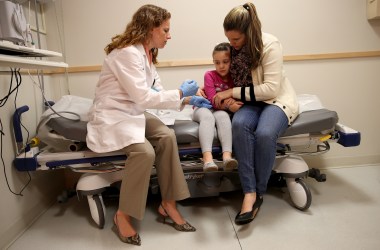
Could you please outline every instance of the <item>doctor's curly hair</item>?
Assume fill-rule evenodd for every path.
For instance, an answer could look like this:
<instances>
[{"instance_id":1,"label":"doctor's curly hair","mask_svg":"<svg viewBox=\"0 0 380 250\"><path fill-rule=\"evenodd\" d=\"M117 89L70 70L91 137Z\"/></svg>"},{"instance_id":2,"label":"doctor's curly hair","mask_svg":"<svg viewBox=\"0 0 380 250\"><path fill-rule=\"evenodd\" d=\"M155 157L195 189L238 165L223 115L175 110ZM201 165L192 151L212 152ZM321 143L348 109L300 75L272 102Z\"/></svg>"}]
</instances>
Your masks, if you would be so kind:
<instances>
[{"instance_id":1,"label":"doctor's curly hair","mask_svg":"<svg viewBox=\"0 0 380 250\"><path fill-rule=\"evenodd\" d=\"M137 10L133 16L131 21L128 23L124 32L113 37L112 42L107 45L104 49L107 55L115 49L120 49L128 46L137 44L145 42L149 37L149 33L152 29L160 26L166 20L171 18L171 14L167 10L157 6L149 4L142 6ZM152 52L152 61L155 65L157 62L158 49L153 47Z\"/></svg>"}]
</instances>

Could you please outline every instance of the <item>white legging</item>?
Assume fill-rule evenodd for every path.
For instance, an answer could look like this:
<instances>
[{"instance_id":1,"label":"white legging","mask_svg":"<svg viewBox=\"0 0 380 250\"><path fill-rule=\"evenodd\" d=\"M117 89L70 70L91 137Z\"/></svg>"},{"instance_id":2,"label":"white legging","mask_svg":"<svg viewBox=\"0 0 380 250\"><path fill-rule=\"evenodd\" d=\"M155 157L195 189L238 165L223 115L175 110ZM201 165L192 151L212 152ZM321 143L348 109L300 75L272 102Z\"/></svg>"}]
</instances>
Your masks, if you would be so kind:
<instances>
[{"instance_id":1,"label":"white legging","mask_svg":"<svg viewBox=\"0 0 380 250\"><path fill-rule=\"evenodd\" d=\"M216 124L218 138L220 143L222 147L222 152L232 152L232 137L231 120L229 115L226 111L220 110L215 111L205 108L196 108L193 113L193 120L199 123L199 139L202 151L202 153L212 151L212 145L214 138L214 134L215 126Z\"/></svg>"}]
</instances>

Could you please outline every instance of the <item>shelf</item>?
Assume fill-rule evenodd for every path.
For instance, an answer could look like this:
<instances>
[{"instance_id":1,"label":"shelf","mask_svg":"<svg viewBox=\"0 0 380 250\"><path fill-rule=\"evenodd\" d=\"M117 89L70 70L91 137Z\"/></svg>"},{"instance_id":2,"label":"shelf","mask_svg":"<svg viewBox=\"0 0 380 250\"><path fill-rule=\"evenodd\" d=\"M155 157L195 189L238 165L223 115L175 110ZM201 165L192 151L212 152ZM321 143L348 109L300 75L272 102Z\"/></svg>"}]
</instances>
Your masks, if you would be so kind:
<instances>
[{"instance_id":1,"label":"shelf","mask_svg":"<svg viewBox=\"0 0 380 250\"><path fill-rule=\"evenodd\" d=\"M31 58L16 56L12 56L0 54L0 67L7 67L20 68L35 69L39 69L60 68L67 68L69 65L63 62L60 62L41 60L37 58Z\"/></svg>"},{"instance_id":2,"label":"shelf","mask_svg":"<svg viewBox=\"0 0 380 250\"><path fill-rule=\"evenodd\" d=\"M61 62L49 61L39 59L42 57L62 57L62 53L47 50L17 45L7 41L0 40L0 67L26 68L31 69L59 68L66 68L69 66L65 63Z\"/></svg>"},{"instance_id":3,"label":"shelf","mask_svg":"<svg viewBox=\"0 0 380 250\"><path fill-rule=\"evenodd\" d=\"M41 49L40 49L18 45L12 43L7 41L0 40L0 54L7 55L17 56L26 57L62 57L62 54L58 52Z\"/></svg>"}]
</instances>

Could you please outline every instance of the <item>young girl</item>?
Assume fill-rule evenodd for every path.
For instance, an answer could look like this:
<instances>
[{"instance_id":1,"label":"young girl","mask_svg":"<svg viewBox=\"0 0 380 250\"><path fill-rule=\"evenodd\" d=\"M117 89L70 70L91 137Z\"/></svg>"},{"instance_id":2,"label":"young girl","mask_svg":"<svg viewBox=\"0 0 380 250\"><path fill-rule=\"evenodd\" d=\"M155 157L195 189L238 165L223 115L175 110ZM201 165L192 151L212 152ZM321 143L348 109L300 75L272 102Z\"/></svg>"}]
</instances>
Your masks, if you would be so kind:
<instances>
[{"instance_id":1,"label":"young girl","mask_svg":"<svg viewBox=\"0 0 380 250\"><path fill-rule=\"evenodd\" d=\"M213 109L201 108L195 108L193 115L193 120L200 123L199 130L199 136L203 157L204 164L203 169L205 171L214 171L218 170L218 167L213 160L212 149L212 145L214 137L214 130L216 125L219 140L221 144L223 153L223 167L225 171L230 171L237 167L237 161L232 158L232 139L231 120L228 112L236 112L243 104L241 101L236 101L232 98L226 99L220 109L217 109L213 103L213 99L216 93L230 88L234 86L232 79L229 73L230 63L230 47L229 43L221 43L216 45L212 53L215 70L207 71L204 77L204 91L207 98L213 105Z\"/></svg>"}]
</instances>

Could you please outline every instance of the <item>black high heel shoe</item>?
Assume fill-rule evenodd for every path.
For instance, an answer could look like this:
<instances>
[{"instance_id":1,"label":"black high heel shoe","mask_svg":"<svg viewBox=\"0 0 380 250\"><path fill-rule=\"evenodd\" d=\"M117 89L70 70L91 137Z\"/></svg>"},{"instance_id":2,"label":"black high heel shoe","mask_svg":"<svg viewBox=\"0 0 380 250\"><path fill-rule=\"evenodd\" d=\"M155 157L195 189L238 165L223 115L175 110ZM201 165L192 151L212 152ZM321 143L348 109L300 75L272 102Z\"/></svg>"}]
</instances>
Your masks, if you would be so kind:
<instances>
[{"instance_id":1,"label":"black high heel shoe","mask_svg":"<svg viewBox=\"0 0 380 250\"><path fill-rule=\"evenodd\" d=\"M247 224L253 221L253 220L257 214L263 202L263 197L261 196L257 196L256 199L255 203L254 203L251 211L241 214L240 215L240 211L236 216L235 219L235 223L238 225L242 225Z\"/></svg>"},{"instance_id":2,"label":"black high heel shoe","mask_svg":"<svg viewBox=\"0 0 380 250\"><path fill-rule=\"evenodd\" d=\"M173 226L176 230L184 232L192 232L196 231L196 228L194 227L186 221L185 222L184 224L178 224L170 217L168 213L162 205L161 203L160 206L163 210L165 214L162 214L159 210L159 214L162 216L163 220L163 223L166 224ZM172 220L172 223L166 222L166 219L169 218Z\"/></svg>"},{"instance_id":3,"label":"black high heel shoe","mask_svg":"<svg viewBox=\"0 0 380 250\"><path fill-rule=\"evenodd\" d=\"M129 244L136 245L140 246L141 244L141 239L138 233L135 234L135 235L127 237L121 234L120 230L118 225L117 214L115 214L114 219L114 223L119 237L122 242Z\"/></svg>"}]
</instances>

